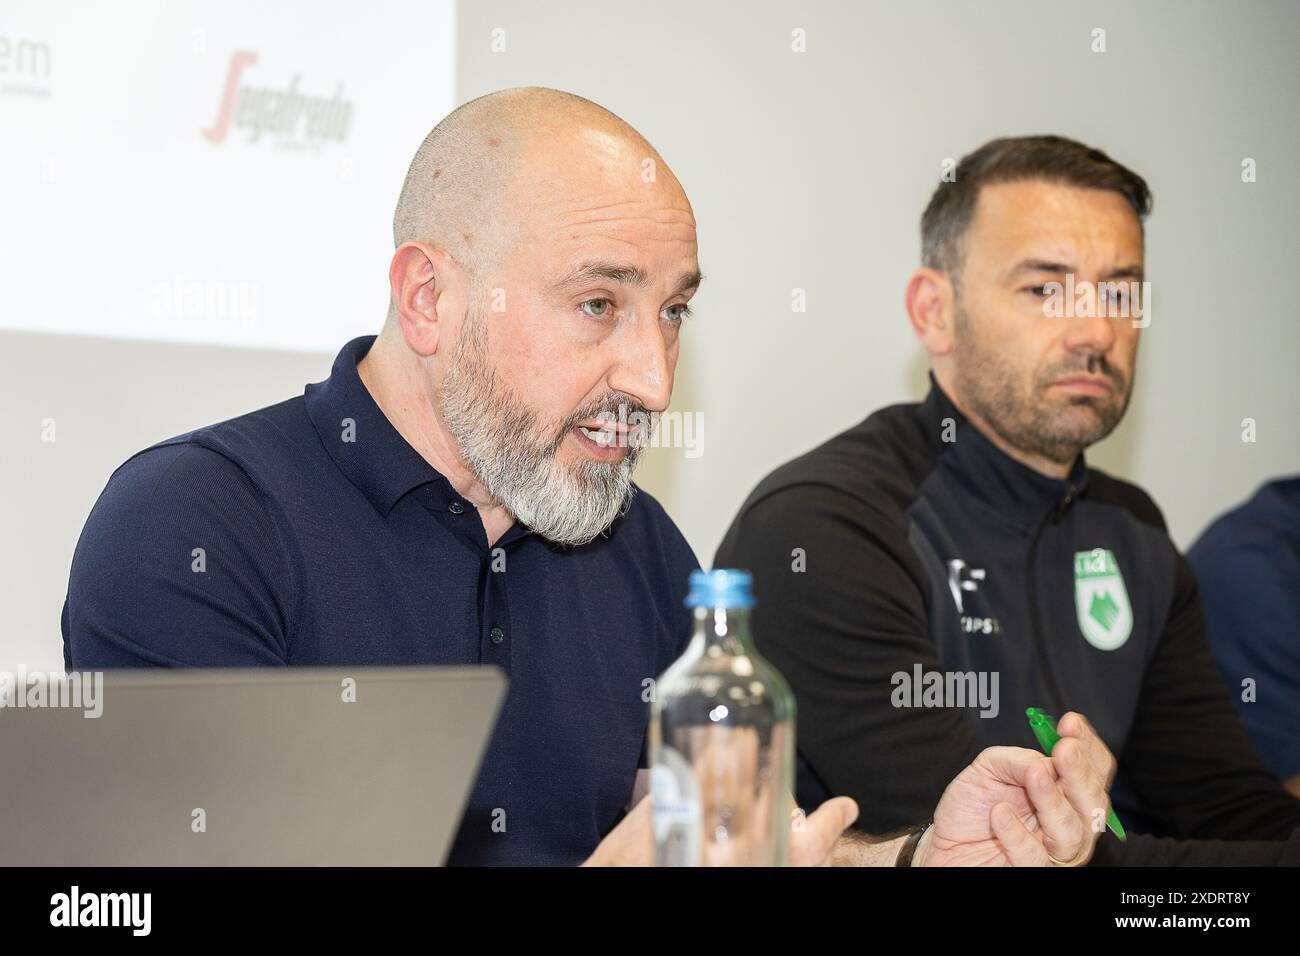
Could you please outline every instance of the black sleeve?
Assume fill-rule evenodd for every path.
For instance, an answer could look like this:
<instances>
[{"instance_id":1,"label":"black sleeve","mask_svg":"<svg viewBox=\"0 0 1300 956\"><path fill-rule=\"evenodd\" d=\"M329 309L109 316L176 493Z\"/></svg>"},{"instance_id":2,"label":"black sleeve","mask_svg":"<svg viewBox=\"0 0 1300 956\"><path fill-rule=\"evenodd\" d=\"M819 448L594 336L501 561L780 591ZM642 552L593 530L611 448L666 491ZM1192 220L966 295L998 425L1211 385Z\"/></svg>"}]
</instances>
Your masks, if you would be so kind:
<instances>
[{"instance_id":1,"label":"black sleeve","mask_svg":"<svg viewBox=\"0 0 1300 956\"><path fill-rule=\"evenodd\" d=\"M851 796L862 812L855 826L877 834L929 818L947 785L982 749L958 712L949 708L896 708L890 702L895 672L911 673L916 663L928 670L938 670L937 650L928 634L924 573L909 545L904 517L871 510L865 502L828 486L800 485L776 491L747 507L730 530L715 560L715 566L749 569L755 576L754 640L757 648L787 679L796 697L799 754L830 794Z\"/></svg>"},{"instance_id":2,"label":"black sleeve","mask_svg":"<svg viewBox=\"0 0 1300 956\"><path fill-rule=\"evenodd\" d=\"M1300 830L1295 830L1286 842L1207 840L1179 840L1172 838L1131 835L1126 843L1120 843L1108 834L1103 836L1089 865L1138 867L1155 866L1300 866Z\"/></svg>"},{"instance_id":3,"label":"black sleeve","mask_svg":"<svg viewBox=\"0 0 1300 956\"><path fill-rule=\"evenodd\" d=\"M1197 585L1187 560L1177 557L1175 592L1163 636L1145 675L1135 721L1123 754L1124 769L1141 798L1158 809L1180 838L1212 837L1236 840L1287 840L1300 825L1300 803L1261 762L1234 707L1211 654Z\"/></svg>"}]
</instances>

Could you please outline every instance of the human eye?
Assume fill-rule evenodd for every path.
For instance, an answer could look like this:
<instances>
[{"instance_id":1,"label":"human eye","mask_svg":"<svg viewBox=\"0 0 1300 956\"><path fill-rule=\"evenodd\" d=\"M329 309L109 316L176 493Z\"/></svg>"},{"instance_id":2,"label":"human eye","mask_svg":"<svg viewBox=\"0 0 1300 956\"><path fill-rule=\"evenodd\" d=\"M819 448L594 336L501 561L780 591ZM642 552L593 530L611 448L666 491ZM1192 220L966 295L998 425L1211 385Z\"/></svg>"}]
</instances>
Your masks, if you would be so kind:
<instances>
[{"instance_id":1,"label":"human eye","mask_svg":"<svg viewBox=\"0 0 1300 956\"><path fill-rule=\"evenodd\" d=\"M677 325L694 314L687 303L680 303L666 307L661 314L664 319Z\"/></svg>"},{"instance_id":2,"label":"human eye","mask_svg":"<svg viewBox=\"0 0 1300 956\"><path fill-rule=\"evenodd\" d=\"M612 316L615 304L608 298L593 298L585 300L578 305L578 310L588 317L598 319L608 318Z\"/></svg>"}]
</instances>

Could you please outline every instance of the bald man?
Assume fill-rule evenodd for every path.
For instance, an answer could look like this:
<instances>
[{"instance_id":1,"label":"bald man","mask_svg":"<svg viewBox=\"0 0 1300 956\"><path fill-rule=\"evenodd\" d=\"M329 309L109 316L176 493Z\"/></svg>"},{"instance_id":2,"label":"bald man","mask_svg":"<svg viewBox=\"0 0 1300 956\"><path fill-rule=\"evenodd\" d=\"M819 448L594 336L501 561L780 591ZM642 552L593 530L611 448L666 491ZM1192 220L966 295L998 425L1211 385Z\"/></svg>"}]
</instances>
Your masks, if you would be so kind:
<instances>
[{"instance_id":1,"label":"bald man","mask_svg":"<svg viewBox=\"0 0 1300 956\"><path fill-rule=\"evenodd\" d=\"M388 317L380 334L346 344L325 381L278 405L162 442L131 458L115 472L90 515L76 550L63 617L66 667L493 665L508 673L511 686L448 862L471 864L651 863L647 800L623 817L643 769L647 711L642 689L680 655L691 635L681 598L696 557L659 504L630 481L653 416L669 404L682 324L700 280L693 211L679 183L651 146L620 118L577 96L528 88L489 95L458 108L430 133L413 160L396 209ZM907 845L909 860L932 864L1082 862L1098 837L1084 823L1105 798L1108 753L1083 720L1061 721L1066 740L1050 758L1006 747L986 751L954 780L926 829L879 839L836 840L858 811L846 797L826 801L791 837L795 862L893 863Z\"/></svg>"}]
</instances>

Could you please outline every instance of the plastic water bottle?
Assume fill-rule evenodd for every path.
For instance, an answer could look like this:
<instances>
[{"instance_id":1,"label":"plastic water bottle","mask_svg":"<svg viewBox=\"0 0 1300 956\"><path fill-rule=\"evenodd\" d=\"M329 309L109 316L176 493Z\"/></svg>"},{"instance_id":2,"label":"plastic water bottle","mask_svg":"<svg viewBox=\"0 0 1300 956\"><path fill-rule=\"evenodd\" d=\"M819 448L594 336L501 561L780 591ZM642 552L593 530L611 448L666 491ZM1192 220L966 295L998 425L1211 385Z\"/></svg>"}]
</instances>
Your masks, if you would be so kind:
<instances>
[{"instance_id":1,"label":"plastic water bottle","mask_svg":"<svg viewBox=\"0 0 1300 956\"><path fill-rule=\"evenodd\" d=\"M692 572L686 606L694 608L695 632L686 652L658 679L652 704L649 737L652 811L657 866L780 866L788 863L795 728L795 699L781 675L755 652L749 632L750 609L754 606L751 575L741 570Z\"/></svg>"}]
</instances>

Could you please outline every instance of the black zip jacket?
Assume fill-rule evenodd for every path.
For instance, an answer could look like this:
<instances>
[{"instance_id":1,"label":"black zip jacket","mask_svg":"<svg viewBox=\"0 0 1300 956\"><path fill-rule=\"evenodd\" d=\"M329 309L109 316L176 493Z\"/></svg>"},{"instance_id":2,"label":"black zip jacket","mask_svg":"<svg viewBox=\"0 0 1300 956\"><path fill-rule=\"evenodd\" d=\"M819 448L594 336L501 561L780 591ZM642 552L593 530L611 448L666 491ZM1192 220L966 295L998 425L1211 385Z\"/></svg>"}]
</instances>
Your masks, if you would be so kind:
<instances>
[{"instance_id":1,"label":"black zip jacket","mask_svg":"<svg viewBox=\"0 0 1300 956\"><path fill-rule=\"evenodd\" d=\"M1111 797L1128 826L1167 837L1131 836L1126 844L1104 835L1094 862L1130 865L1300 863L1300 804L1258 760L1211 657L1200 598L1189 565L1169 539L1159 509L1141 489L1077 462L1067 480L1050 479L1006 456L965 419L933 380L925 403L889 407L772 473L750 495L723 541L713 566L747 568L755 574L754 641L791 684L798 703L798 800L808 808L833 795L851 795L862 809L857 827L879 833L929 818L946 785L987 745L1037 746L1024 714L1027 707L1084 713L1119 761Z\"/></svg>"}]
</instances>

